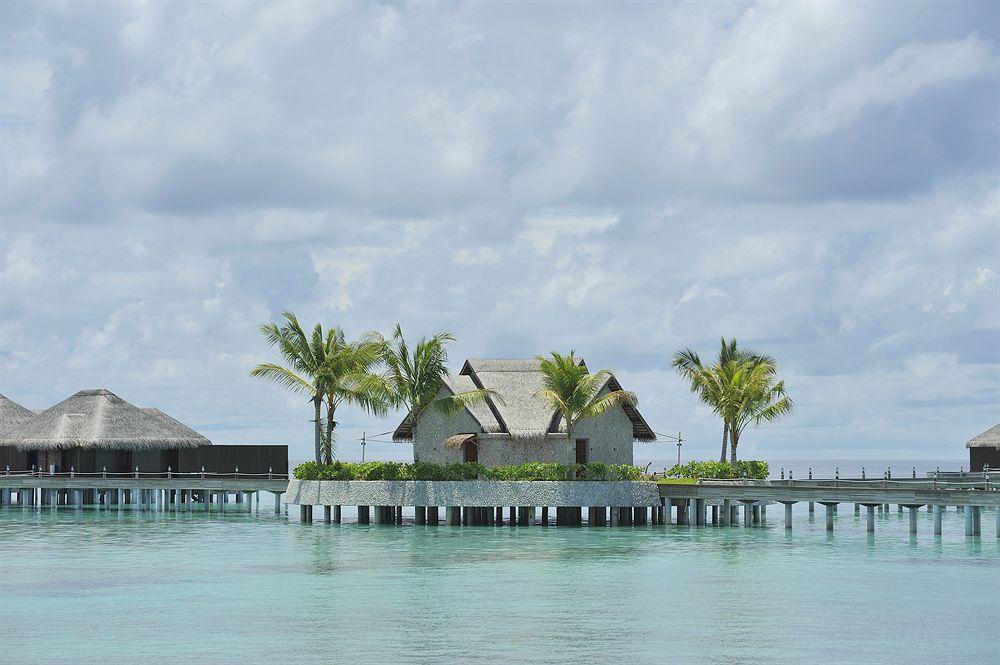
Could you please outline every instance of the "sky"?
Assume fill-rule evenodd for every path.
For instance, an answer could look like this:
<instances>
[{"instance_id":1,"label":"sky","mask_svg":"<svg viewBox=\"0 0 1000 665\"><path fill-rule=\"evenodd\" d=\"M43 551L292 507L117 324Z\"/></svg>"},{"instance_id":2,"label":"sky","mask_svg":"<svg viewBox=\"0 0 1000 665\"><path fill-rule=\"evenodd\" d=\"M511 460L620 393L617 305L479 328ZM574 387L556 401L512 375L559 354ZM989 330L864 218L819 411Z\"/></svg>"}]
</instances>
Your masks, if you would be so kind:
<instances>
[{"instance_id":1,"label":"sky","mask_svg":"<svg viewBox=\"0 0 1000 665\"><path fill-rule=\"evenodd\" d=\"M722 335L775 357L797 409L785 421L746 432L740 443L745 458L964 458L964 441L1000 421L1000 94L1000 5L993 3L425 3L3 3L0 16L0 392L31 409L44 409L81 389L103 387L138 405L159 407L220 443L288 443L292 459L311 456L310 406L304 398L247 376L253 364L276 359L257 329L291 309L305 322L342 327L350 338L400 323L409 339L451 330L450 363L456 372L466 357L522 357L574 349L592 368L609 367L639 398L639 409L657 433L682 433L690 456L717 456L722 426L668 366L672 353L687 346L711 358ZM359 458L358 438L390 431L399 421L345 409L337 420L340 457ZM375 443L367 457L408 457L410 445ZM636 446L636 460L672 454L670 441Z\"/></svg>"}]
</instances>

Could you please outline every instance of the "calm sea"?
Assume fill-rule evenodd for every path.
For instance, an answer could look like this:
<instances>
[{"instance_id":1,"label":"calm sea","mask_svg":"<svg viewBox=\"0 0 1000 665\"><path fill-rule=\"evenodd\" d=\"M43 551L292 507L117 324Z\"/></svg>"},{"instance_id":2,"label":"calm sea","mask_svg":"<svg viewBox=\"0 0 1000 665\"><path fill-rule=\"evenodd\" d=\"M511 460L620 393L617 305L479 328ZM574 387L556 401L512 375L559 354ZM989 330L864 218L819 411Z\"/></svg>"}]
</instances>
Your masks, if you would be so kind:
<instances>
[{"instance_id":1,"label":"calm sea","mask_svg":"<svg viewBox=\"0 0 1000 665\"><path fill-rule=\"evenodd\" d=\"M931 517L921 512L918 536L908 536L906 518L894 511L879 517L873 539L849 506L841 506L833 536L826 534L823 516L796 505L793 532L786 533L778 510L764 527L637 527L633 528L439 527L300 524L293 517L275 516L266 500L257 514L145 513L0 509L0 663L214 664L219 663L569 663L742 663L996 663L1000 647L1000 547L992 511L983 515L983 538L966 540L960 514L946 512L943 538L931 536Z\"/></svg>"}]
</instances>

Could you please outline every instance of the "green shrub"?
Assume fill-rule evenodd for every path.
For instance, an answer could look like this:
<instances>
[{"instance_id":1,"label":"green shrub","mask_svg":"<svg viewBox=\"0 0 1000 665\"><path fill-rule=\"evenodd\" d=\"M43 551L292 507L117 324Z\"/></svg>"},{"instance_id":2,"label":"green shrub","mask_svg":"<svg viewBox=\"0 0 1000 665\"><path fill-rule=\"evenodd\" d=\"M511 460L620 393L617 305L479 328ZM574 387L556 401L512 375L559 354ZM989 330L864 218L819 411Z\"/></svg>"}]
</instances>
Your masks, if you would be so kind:
<instances>
[{"instance_id":1,"label":"green shrub","mask_svg":"<svg viewBox=\"0 0 1000 665\"><path fill-rule=\"evenodd\" d=\"M674 477L697 478L734 479L740 478L767 479L769 472L769 466L767 462L755 460L742 460L733 465L726 462L706 461L693 461L683 465L676 465L667 471L667 475Z\"/></svg>"},{"instance_id":2,"label":"green shrub","mask_svg":"<svg viewBox=\"0 0 1000 665\"><path fill-rule=\"evenodd\" d=\"M535 462L518 465L506 465L488 468L478 463L462 463L440 464L421 462L410 464L387 461L356 463L337 461L327 465L307 461L294 468L293 477L302 480L473 480L481 478L506 481L621 480L637 481L643 478L642 469L628 465L609 465L599 462L568 466L557 463L541 463Z\"/></svg>"}]
</instances>

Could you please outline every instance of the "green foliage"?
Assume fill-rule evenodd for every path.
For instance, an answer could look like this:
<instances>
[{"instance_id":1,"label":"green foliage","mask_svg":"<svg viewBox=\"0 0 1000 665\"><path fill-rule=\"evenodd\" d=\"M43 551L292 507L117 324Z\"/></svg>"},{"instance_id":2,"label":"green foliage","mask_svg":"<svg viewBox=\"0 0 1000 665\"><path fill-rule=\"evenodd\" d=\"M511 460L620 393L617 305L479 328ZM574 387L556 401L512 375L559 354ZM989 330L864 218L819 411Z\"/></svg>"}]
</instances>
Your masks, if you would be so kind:
<instances>
[{"instance_id":1,"label":"green foliage","mask_svg":"<svg viewBox=\"0 0 1000 665\"><path fill-rule=\"evenodd\" d=\"M693 461L683 465L676 465L667 471L667 476L690 478L706 478L729 479L745 478L756 479L767 479L769 472L768 462L756 460L742 460L734 463L707 461Z\"/></svg>"},{"instance_id":2,"label":"green foliage","mask_svg":"<svg viewBox=\"0 0 1000 665\"><path fill-rule=\"evenodd\" d=\"M354 463L337 461L330 464L306 462L297 466L293 472L294 478L302 480L474 480L482 478L505 481L622 480L637 481L643 479L643 470L629 465L609 465L599 462L569 467L556 463L528 463L520 465L506 465L489 468L477 463L436 464L427 462L408 464L396 462L378 462Z\"/></svg>"}]
</instances>

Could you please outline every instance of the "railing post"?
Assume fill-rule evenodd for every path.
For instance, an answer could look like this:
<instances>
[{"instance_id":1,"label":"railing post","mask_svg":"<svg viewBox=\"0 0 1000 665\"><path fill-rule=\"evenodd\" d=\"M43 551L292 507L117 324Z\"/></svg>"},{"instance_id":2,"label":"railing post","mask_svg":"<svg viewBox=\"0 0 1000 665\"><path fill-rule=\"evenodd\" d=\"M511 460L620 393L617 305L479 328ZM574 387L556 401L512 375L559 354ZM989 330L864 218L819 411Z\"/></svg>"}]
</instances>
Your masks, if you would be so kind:
<instances>
[{"instance_id":1,"label":"railing post","mask_svg":"<svg viewBox=\"0 0 1000 665\"><path fill-rule=\"evenodd\" d=\"M10 476L10 468L9 464L6 465L5 474L6 476Z\"/></svg>"},{"instance_id":2,"label":"railing post","mask_svg":"<svg viewBox=\"0 0 1000 665\"><path fill-rule=\"evenodd\" d=\"M238 478L239 474L239 469L237 465L235 468L235 477Z\"/></svg>"},{"instance_id":3,"label":"railing post","mask_svg":"<svg viewBox=\"0 0 1000 665\"><path fill-rule=\"evenodd\" d=\"M916 479L916 476L915 467L912 467L912 478L915 479Z\"/></svg>"},{"instance_id":4,"label":"railing post","mask_svg":"<svg viewBox=\"0 0 1000 665\"><path fill-rule=\"evenodd\" d=\"M167 476L168 479L172 477L172 467L168 465Z\"/></svg>"},{"instance_id":5,"label":"railing post","mask_svg":"<svg viewBox=\"0 0 1000 665\"><path fill-rule=\"evenodd\" d=\"M139 477L139 465L136 465L134 475L135 479L138 479Z\"/></svg>"},{"instance_id":6,"label":"railing post","mask_svg":"<svg viewBox=\"0 0 1000 665\"><path fill-rule=\"evenodd\" d=\"M107 469L105 464L102 469L102 476L103 478L107 478Z\"/></svg>"},{"instance_id":7,"label":"railing post","mask_svg":"<svg viewBox=\"0 0 1000 665\"><path fill-rule=\"evenodd\" d=\"M70 475L71 478L75 477L75 466L71 466L71 470Z\"/></svg>"},{"instance_id":8,"label":"railing post","mask_svg":"<svg viewBox=\"0 0 1000 665\"><path fill-rule=\"evenodd\" d=\"M865 469L866 468L862 467L861 474L861 479L864 480L866 479L865 473Z\"/></svg>"},{"instance_id":9,"label":"railing post","mask_svg":"<svg viewBox=\"0 0 1000 665\"><path fill-rule=\"evenodd\" d=\"M811 467L809 467L808 472L808 479L811 480L813 479L813 476Z\"/></svg>"},{"instance_id":10,"label":"railing post","mask_svg":"<svg viewBox=\"0 0 1000 665\"><path fill-rule=\"evenodd\" d=\"M271 480L272 478L272 471L273 467L269 466L268 475L268 479Z\"/></svg>"},{"instance_id":11,"label":"railing post","mask_svg":"<svg viewBox=\"0 0 1000 665\"><path fill-rule=\"evenodd\" d=\"M887 468L887 479L891 480L892 479L891 472L891 466L890 466L888 467Z\"/></svg>"},{"instance_id":12,"label":"railing post","mask_svg":"<svg viewBox=\"0 0 1000 665\"><path fill-rule=\"evenodd\" d=\"M785 479L785 476L783 467L781 467L781 472L780 479L783 480Z\"/></svg>"},{"instance_id":13,"label":"railing post","mask_svg":"<svg viewBox=\"0 0 1000 665\"><path fill-rule=\"evenodd\" d=\"M205 477L205 468L203 465L201 468L201 478L204 479Z\"/></svg>"}]
</instances>

